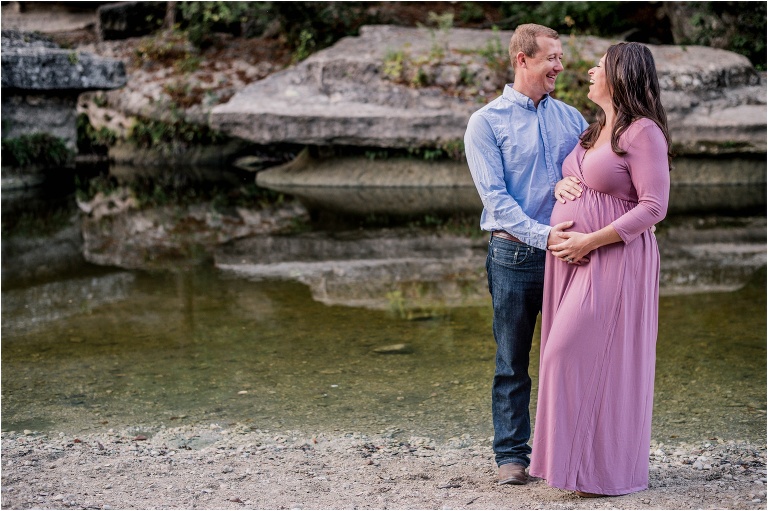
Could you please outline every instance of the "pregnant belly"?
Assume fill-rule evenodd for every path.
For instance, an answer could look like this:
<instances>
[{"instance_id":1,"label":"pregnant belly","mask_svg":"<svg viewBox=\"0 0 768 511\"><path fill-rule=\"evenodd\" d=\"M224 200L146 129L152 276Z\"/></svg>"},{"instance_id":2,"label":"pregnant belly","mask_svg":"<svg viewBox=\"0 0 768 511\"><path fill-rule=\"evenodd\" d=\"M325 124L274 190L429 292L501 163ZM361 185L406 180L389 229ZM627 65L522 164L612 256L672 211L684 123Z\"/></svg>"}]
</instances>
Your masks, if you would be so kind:
<instances>
[{"instance_id":1,"label":"pregnant belly","mask_svg":"<svg viewBox=\"0 0 768 511\"><path fill-rule=\"evenodd\" d=\"M559 223L571 220L575 222L578 220L581 214L581 208L580 206L581 198L579 198L574 201L567 200L565 204L557 202L553 209L551 216L550 223L553 226Z\"/></svg>"},{"instance_id":2,"label":"pregnant belly","mask_svg":"<svg viewBox=\"0 0 768 511\"><path fill-rule=\"evenodd\" d=\"M620 217L632 208L634 204L593 190L585 187L582 196L573 201L568 201L564 204L557 202L553 209L549 225L555 225L559 223L572 220L575 224L569 230L589 233L601 229Z\"/></svg>"}]
</instances>

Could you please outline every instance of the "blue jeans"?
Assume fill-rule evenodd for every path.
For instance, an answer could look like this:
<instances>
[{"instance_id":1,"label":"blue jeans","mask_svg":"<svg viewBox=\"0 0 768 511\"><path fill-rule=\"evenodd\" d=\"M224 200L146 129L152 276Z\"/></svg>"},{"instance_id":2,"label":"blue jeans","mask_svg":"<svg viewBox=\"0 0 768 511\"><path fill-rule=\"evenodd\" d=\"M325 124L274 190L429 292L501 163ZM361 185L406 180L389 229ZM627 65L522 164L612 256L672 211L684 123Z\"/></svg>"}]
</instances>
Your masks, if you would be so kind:
<instances>
[{"instance_id":1,"label":"blue jeans","mask_svg":"<svg viewBox=\"0 0 768 511\"><path fill-rule=\"evenodd\" d=\"M493 333L497 346L495 375L492 390L492 406L494 430L493 448L497 465L517 463L527 467L530 462L531 449L528 443L531 433L529 408L531 388L531 380L528 373L529 359L536 319L542 307L544 271L546 252L522 243L491 237L486 265L489 289L493 305Z\"/></svg>"}]
</instances>

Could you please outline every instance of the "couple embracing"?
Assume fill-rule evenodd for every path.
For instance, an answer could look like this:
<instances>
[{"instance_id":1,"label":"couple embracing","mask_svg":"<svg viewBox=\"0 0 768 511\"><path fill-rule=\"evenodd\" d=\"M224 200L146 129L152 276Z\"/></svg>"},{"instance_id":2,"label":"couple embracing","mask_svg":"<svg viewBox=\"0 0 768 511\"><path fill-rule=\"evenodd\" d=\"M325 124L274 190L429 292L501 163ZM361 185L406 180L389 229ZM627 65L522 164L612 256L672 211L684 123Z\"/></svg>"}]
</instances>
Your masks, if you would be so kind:
<instances>
[{"instance_id":1,"label":"couple embracing","mask_svg":"<svg viewBox=\"0 0 768 511\"><path fill-rule=\"evenodd\" d=\"M562 69L563 46L556 31L540 25L528 24L517 27L508 47L516 81L505 87L502 95L471 115L465 138L465 149L470 170L484 207L480 227L491 232L486 268L493 305L493 332L497 346L492 395L495 452L499 484L526 484L529 475L545 479L550 486L573 491L581 497L620 495L647 489L658 318L659 253L652 227L666 216L669 193L669 139L654 61L648 48L638 43L613 44L590 72L589 99L599 106L596 123L588 124L576 109L549 96ZM529 356L537 315L542 312L537 411L532 446L529 408L531 381L528 374Z\"/></svg>"}]
</instances>

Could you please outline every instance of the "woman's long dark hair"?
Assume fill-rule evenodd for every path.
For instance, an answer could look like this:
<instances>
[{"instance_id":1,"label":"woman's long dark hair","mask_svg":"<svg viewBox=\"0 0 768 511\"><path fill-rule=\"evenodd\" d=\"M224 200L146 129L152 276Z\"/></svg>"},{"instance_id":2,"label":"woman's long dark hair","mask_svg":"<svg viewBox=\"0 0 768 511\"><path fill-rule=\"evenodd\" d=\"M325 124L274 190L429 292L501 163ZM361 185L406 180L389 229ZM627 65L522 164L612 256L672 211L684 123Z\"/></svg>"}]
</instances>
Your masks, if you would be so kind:
<instances>
[{"instance_id":1,"label":"woman's long dark hair","mask_svg":"<svg viewBox=\"0 0 768 511\"><path fill-rule=\"evenodd\" d=\"M646 46L635 42L623 42L608 47L604 61L606 79L616 117L611 138L612 149L618 156L626 153L619 145L619 138L628 128L632 122L640 118L648 118L654 121L662 131L667 142L667 155L671 159L670 142L667 125L667 115L660 98L660 89L653 55ZM591 124L581 136L581 146L587 149L594 145L606 121L606 116L603 110L599 109L597 115L597 121Z\"/></svg>"}]
</instances>

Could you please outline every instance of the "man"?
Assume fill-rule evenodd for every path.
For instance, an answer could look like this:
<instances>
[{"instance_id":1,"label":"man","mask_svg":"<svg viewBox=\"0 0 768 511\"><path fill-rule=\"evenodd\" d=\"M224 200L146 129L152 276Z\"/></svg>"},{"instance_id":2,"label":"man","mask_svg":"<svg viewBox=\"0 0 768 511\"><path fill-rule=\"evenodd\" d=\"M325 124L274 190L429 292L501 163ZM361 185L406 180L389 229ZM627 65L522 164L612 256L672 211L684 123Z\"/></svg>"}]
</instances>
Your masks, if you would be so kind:
<instances>
[{"instance_id":1,"label":"man","mask_svg":"<svg viewBox=\"0 0 768 511\"><path fill-rule=\"evenodd\" d=\"M562 45L556 31L540 25L528 24L517 27L510 41L509 54L515 73L515 82L505 87L503 94L472 115L465 135L465 149L470 170L484 207L481 218L481 229L492 232L486 266L493 305L493 333L497 344L496 365L492 395L494 434L493 446L500 484L526 484L531 449L527 444L531 434L529 409L531 382L528 372L529 356L536 319L542 307L544 264L547 246L561 242L559 233L571 226L572 221L549 227L550 216L555 203L554 186L562 177L562 162L575 146L587 123L577 110L548 96L554 90L557 76L562 70Z\"/></svg>"}]
</instances>

